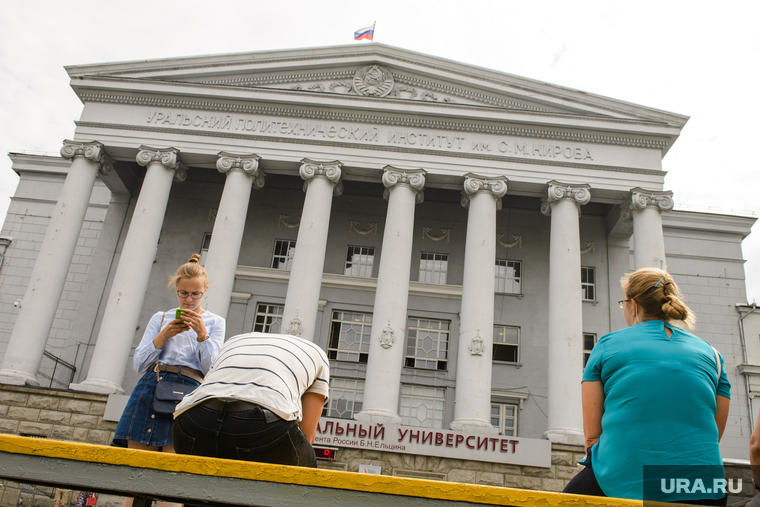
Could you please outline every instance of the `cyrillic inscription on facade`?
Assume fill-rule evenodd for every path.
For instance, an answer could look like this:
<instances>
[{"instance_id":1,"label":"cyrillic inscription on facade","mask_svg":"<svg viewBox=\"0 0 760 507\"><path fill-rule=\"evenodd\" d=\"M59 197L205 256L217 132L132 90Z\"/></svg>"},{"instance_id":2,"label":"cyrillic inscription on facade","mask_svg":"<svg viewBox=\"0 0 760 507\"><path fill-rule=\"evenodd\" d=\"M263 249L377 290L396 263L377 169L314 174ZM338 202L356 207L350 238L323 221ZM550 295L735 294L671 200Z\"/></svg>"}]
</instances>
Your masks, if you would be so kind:
<instances>
[{"instance_id":1,"label":"cyrillic inscription on facade","mask_svg":"<svg viewBox=\"0 0 760 507\"><path fill-rule=\"evenodd\" d=\"M551 463L551 443L547 440L453 431L449 430L378 424L368 425L349 420L326 418L322 417L318 425L315 445L367 449L489 462L542 467L549 467Z\"/></svg>"},{"instance_id":2,"label":"cyrillic inscription on facade","mask_svg":"<svg viewBox=\"0 0 760 507\"><path fill-rule=\"evenodd\" d=\"M268 136L310 138L393 146L405 146L425 149L531 158L596 162L591 144L583 146L567 143L551 142L546 140L524 139L494 135L480 134L467 135L442 131L398 129L393 127L351 124L343 124L335 122L316 122L312 120L287 120L246 115L200 112L182 112L147 110L147 123L154 125L246 133L256 133Z\"/></svg>"}]
</instances>

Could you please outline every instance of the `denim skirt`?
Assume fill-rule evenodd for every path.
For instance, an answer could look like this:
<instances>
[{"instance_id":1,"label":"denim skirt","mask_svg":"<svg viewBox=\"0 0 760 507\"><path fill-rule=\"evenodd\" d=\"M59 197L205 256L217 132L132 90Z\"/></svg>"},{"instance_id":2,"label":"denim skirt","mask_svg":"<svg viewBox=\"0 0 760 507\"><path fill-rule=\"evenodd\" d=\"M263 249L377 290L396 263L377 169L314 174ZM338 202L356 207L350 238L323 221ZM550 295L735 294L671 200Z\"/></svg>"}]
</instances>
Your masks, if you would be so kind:
<instances>
[{"instance_id":1,"label":"denim skirt","mask_svg":"<svg viewBox=\"0 0 760 507\"><path fill-rule=\"evenodd\" d=\"M113 444L120 447L127 447L127 441L137 442L151 447L172 446L173 415L156 413L153 407L155 393L157 382L156 373L150 369L141 378L133 390L117 426L113 440ZM160 379L185 384L195 387L199 386L199 382L184 376L172 373L160 372Z\"/></svg>"}]
</instances>

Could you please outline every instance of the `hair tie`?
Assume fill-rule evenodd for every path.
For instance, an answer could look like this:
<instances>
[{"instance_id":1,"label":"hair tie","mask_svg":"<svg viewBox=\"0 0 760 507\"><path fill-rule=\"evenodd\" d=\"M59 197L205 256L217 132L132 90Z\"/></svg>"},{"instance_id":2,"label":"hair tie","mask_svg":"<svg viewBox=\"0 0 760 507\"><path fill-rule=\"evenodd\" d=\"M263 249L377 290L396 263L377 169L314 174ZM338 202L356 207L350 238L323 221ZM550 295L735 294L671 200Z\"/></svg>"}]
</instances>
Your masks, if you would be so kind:
<instances>
[{"instance_id":1,"label":"hair tie","mask_svg":"<svg viewBox=\"0 0 760 507\"><path fill-rule=\"evenodd\" d=\"M659 283L664 279L664 275L663 277L661 277L659 281L655 284L654 288L658 287Z\"/></svg>"}]
</instances>

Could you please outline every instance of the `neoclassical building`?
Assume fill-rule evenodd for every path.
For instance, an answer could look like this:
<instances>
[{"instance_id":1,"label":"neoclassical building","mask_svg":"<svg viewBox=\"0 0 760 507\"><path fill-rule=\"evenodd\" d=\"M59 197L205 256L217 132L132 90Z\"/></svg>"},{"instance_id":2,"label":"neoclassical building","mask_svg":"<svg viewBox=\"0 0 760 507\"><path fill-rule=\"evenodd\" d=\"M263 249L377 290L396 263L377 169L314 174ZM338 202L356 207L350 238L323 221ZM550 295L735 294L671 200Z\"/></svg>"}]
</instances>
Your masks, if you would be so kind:
<instances>
[{"instance_id":1,"label":"neoclassical building","mask_svg":"<svg viewBox=\"0 0 760 507\"><path fill-rule=\"evenodd\" d=\"M168 276L193 253L201 253L211 281L204 307L227 318L228 336L253 331L292 333L322 345L331 360L331 400L324 416L334 429L417 428L446 431L469 448L468 434L489 434L513 442L582 445L580 383L585 359L599 336L624 327L619 280L624 273L645 266L668 267L699 318L697 333L722 352L732 389L730 418L722 446L726 458L746 459L751 426L749 410L751 368L746 368L736 303L746 303L741 241L749 234L754 218L673 210L679 189L666 188L663 161L688 119L684 116L375 43L358 45L67 67L72 87L84 105L73 136L63 142L60 158L11 153L20 182L3 229L4 264L0 268L0 383L37 385L44 354L60 358L76 368L69 391L118 395L129 392L138 380L130 359L152 313L177 306L174 293L166 288Z\"/></svg>"}]
</instances>

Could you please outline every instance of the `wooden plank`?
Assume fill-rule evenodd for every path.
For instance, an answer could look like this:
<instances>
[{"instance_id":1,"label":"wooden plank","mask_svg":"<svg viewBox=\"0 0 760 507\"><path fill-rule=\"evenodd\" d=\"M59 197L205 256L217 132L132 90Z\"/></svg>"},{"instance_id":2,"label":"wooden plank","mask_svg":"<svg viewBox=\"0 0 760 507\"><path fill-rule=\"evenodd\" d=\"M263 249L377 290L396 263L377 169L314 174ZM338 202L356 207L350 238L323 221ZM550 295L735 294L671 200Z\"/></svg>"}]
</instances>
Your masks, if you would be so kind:
<instances>
[{"instance_id":1,"label":"wooden plank","mask_svg":"<svg viewBox=\"0 0 760 507\"><path fill-rule=\"evenodd\" d=\"M642 506L641 501L595 497L467 484L276 465L163 453L5 435L0 435L0 476L12 480L81 487L86 489L99 486L129 496L139 494L183 501L196 500L254 506L294 506L341 505L387 505L391 502L395 507L433 505L460 506L478 504L522 507L565 506L571 507Z\"/></svg>"}]
</instances>

